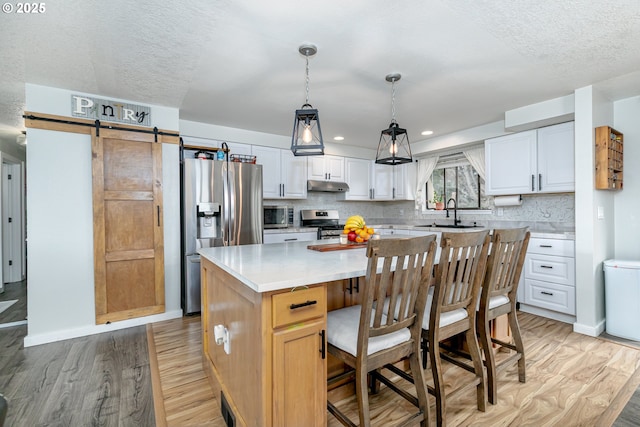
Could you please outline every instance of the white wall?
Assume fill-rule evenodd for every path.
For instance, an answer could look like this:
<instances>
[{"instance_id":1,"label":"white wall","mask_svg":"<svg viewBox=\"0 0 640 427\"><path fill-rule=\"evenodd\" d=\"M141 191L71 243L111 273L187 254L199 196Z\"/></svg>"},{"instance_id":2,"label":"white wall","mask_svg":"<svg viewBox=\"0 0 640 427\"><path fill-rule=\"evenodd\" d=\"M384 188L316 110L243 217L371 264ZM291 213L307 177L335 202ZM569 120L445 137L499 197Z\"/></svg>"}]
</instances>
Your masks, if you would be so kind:
<instances>
[{"instance_id":1,"label":"white wall","mask_svg":"<svg viewBox=\"0 0 640 427\"><path fill-rule=\"evenodd\" d=\"M624 173L623 178L624 188L616 193L614 197L615 210L614 215L616 227L615 232L615 258L623 259L640 260L640 197L638 197L640 193L640 97L632 97L614 103L614 118L613 127L624 134Z\"/></svg>"},{"instance_id":2,"label":"white wall","mask_svg":"<svg viewBox=\"0 0 640 427\"><path fill-rule=\"evenodd\" d=\"M613 226L614 228L612 194L602 190L595 190L595 127L613 123L613 104L600 95L591 85L575 91L575 137L576 145L575 154L576 176L575 206L576 226L576 302L577 312L574 331L597 337L604 329L604 286L602 274L602 261L613 254ZM597 221L597 211L599 205L604 211L604 219Z\"/></svg>"},{"instance_id":3,"label":"white wall","mask_svg":"<svg viewBox=\"0 0 640 427\"><path fill-rule=\"evenodd\" d=\"M165 289L166 312L162 314L112 323L108 325L95 325L93 253L93 226L91 148L91 138L87 135L32 129L28 129L27 166L28 298L28 334L25 340L25 346L33 345L152 322L181 316L180 304L179 183L179 158L177 144L163 144L163 174ZM70 95L79 93L34 85L27 85L26 92L27 110L32 112L70 116ZM151 125L168 130L178 130L178 109L151 106Z\"/></svg>"}]
</instances>

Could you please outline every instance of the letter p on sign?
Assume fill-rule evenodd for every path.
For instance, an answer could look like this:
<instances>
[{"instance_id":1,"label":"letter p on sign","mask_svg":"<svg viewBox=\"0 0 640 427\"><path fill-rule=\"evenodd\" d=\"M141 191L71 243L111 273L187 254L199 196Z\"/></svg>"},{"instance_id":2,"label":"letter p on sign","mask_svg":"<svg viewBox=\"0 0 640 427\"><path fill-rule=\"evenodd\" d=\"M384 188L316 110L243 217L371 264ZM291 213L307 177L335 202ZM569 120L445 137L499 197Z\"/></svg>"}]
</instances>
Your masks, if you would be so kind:
<instances>
[{"instance_id":1,"label":"letter p on sign","mask_svg":"<svg viewBox=\"0 0 640 427\"><path fill-rule=\"evenodd\" d=\"M77 96L73 96L73 97L75 101L75 106L74 113L83 115L87 115L87 111L86 110L87 108L91 108L94 104L94 102L90 99L82 97Z\"/></svg>"}]
</instances>

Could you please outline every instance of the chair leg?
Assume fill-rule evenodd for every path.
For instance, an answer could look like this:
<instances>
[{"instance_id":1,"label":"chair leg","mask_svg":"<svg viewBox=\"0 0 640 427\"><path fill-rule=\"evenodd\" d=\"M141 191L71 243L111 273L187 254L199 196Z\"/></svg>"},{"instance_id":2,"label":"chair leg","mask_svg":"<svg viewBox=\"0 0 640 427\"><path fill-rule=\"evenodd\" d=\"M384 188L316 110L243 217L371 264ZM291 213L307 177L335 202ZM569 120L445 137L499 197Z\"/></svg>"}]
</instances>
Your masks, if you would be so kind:
<instances>
[{"instance_id":1,"label":"chair leg","mask_svg":"<svg viewBox=\"0 0 640 427\"><path fill-rule=\"evenodd\" d=\"M423 415L423 419L421 422L421 427L428 427L430 424L430 416L427 387L426 389L426 383L418 352L414 352L410 357L410 366L418 400L418 406Z\"/></svg>"},{"instance_id":2,"label":"chair leg","mask_svg":"<svg viewBox=\"0 0 640 427\"><path fill-rule=\"evenodd\" d=\"M488 401L492 404L497 404L497 387L496 372L495 357L491 340L489 321L488 319L483 319L479 314L478 318L479 336L481 343L481 349L483 350L485 363L487 370L487 383Z\"/></svg>"},{"instance_id":3,"label":"chair leg","mask_svg":"<svg viewBox=\"0 0 640 427\"><path fill-rule=\"evenodd\" d=\"M358 403L359 411L360 427L370 427L369 403L368 400L368 375L365 369L359 368L361 369L356 369L356 380L355 384L356 390L356 396Z\"/></svg>"},{"instance_id":4,"label":"chair leg","mask_svg":"<svg viewBox=\"0 0 640 427\"><path fill-rule=\"evenodd\" d=\"M477 386L477 406L480 411L485 412L486 408L487 394L485 386L486 378L477 338L475 328L471 328L465 332L465 337L469 348L469 352L473 362L475 374L479 379L479 383Z\"/></svg>"},{"instance_id":5,"label":"chair leg","mask_svg":"<svg viewBox=\"0 0 640 427\"><path fill-rule=\"evenodd\" d=\"M440 354L440 348L439 343L436 339L429 338L429 351L431 362L431 366L434 383L434 392L436 400L436 422L437 426L442 426L446 425L444 418L445 412L445 393Z\"/></svg>"},{"instance_id":6,"label":"chair leg","mask_svg":"<svg viewBox=\"0 0 640 427\"><path fill-rule=\"evenodd\" d=\"M525 355L524 346L520 331L519 324L515 310L512 310L508 315L509 322L517 352L521 355L518 361L518 374L520 382L525 383L526 381L525 359Z\"/></svg>"}]
</instances>

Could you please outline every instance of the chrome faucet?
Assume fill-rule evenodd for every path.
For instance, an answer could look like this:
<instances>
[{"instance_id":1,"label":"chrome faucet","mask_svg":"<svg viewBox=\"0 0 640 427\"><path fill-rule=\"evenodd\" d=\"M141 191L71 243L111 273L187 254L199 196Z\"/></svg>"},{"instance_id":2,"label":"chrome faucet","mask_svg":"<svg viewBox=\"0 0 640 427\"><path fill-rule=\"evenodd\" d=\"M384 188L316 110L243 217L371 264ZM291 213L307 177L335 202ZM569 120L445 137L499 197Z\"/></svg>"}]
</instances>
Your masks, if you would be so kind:
<instances>
[{"instance_id":1,"label":"chrome faucet","mask_svg":"<svg viewBox=\"0 0 640 427\"><path fill-rule=\"evenodd\" d=\"M459 224L462 221L457 218L457 204L456 200L452 197L447 201L445 209L446 209L446 217L449 218L449 205L452 200L454 204L453 210L454 208L454 226Z\"/></svg>"}]
</instances>

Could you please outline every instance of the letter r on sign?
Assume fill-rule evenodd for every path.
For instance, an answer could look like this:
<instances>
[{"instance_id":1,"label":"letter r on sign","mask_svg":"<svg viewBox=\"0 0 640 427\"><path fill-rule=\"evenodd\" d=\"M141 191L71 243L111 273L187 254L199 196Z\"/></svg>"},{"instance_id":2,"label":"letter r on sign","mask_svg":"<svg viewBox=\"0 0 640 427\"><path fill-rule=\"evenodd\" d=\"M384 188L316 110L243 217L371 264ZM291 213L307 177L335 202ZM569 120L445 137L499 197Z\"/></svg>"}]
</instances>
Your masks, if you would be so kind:
<instances>
[{"instance_id":1,"label":"letter r on sign","mask_svg":"<svg viewBox=\"0 0 640 427\"><path fill-rule=\"evenodd\" d=\"M82 97L76 96L72 96L75 100L75 106L74 113L79 114L87 115L87 112L83 109L90 108L94 105L94 102L90 99Z\"/></svg>"},{"instance_id":2,"label":"letter r on sign","mask_svg":"<svg viewBox=\"0 0 640 427\"><path fill-rule=\"evenodd\" d=\"M137 120L134 115L134 111L126 108L123 108L123 120L129 120L135 122L137 122Z\"/></svg>"}]
</instances>

